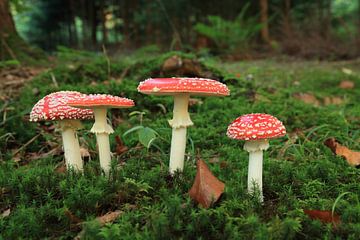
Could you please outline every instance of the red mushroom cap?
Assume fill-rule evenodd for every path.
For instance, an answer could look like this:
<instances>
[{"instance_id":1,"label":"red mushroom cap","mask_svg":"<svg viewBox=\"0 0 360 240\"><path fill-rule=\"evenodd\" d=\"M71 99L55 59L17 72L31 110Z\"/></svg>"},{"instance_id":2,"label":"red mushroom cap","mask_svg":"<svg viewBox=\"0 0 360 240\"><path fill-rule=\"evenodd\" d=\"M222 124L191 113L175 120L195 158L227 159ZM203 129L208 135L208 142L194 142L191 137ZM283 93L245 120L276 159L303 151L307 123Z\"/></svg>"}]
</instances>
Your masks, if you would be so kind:
<instances>
[{"instance_id":1,"label":"red mushroom cap","mask_svg":"<svg viewBox=\"0 0 360 240\"><path fill-rule=\"evenodd\" d=\"M138 87L138 91L145 94L164 95L173 95L179 93L187 93L199 95L212 96L226 96L230 94L230 92L226 85L215 80L200 78L150 78L140 83Z\"/></svg>"},{"instance_id":2,"label":"red mushroom cap","mask_svg":"<svg viewBox=\"0 0 360 240\"><path fill-rule=\"evenodd\" d=\"M60 92L55 92L48 95L43 98L36 103L32 109L30 113L30 121L49 120L75 119L89 119L93 118L93 111L89 109L80 109L71 107L67 105L68 101L80 96L84 94L74 91L58 91Z\"/></svg>"},{"instance_id":3,"label":"red mushroom cap","mask_svg":"<svg viewBox=\"0 0 360 240\"><path fill-rule=\"evenodd\" d=\"M253 140L274 138L283 136L286 134L286 130L284 126L281 121L280 121L275 117L268 114L258 113L253 113L245 115L239 117L231 123L228 127L227 132L227 136L234 139L249 140Z\"/></svg>"},{"instance_id":4,"label":"red mushroom cap","mask_svg":"<svg viewBox=\"0 0 360 240\"><path fill-rule=\"evenodd\" d=\"M85 95L80 96L77 98L71 99L68 103L68 105L75 107L82 108L125 108L132 107L135 105L133 100L116 96L109 95L105 94L91 94L87 95L83 94Z\"/></svg>"}]
</instances>

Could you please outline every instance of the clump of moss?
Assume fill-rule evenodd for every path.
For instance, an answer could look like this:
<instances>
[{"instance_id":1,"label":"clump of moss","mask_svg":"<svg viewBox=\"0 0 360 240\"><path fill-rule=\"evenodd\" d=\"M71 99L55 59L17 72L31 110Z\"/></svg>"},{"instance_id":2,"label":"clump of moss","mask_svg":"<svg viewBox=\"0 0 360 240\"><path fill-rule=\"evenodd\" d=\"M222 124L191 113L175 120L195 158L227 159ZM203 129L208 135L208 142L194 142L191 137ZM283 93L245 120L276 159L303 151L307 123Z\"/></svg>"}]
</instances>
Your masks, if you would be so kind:
<instances>
[{"instance_id":1,"label":"clump of moss","mask_svg":"<svg viewBox=\"0 0 360 240\"><path fill-rule=\"evenodd\" d=\"M12 158L9 145L1 145L3 159L0 163L0 212L10 208L11 212L8 217L0 218L0 231L3 239L32 238L74 238L81 230L69 217L69 212L83 221L84 237L91 239L171 239L175 238L192 239L222 239L269 238L277 239L354 238L360 234L358 194L360 190L358 170L349 166L343 159L335 156L322 142L331 135L352 149L359 149L359 138L358 121L360 110L356 101L360 93L358 88L347 90L338 90L338 83L347 76L332 67L317 66L307 62L295 65L270 61L231 63L221 63L213 59L199 59L200 63L211 68L231 89L231 96L222 98L199 98L196 104L189 108L195 126L189 129L187 155L184 172L171 179L168 175L168 165L171 130L166 120L171 118L172 103L171 98L148 96L137 93L136 88L139 81L151 76L162 76L161 67L164 60L175 55L192 59L196 56L179 53L167 53L163 55L140 58L108 61L101 56L90 61L81 59L73 63L67 62L43 74L27 85L19 98L9 103L15 110L7 116L8 120L0 130L0 134L12 133L15 140L10 147L24 144L39 132L41 136L23 150L35 152L44 147L48 141L56 141L57 132L45 132L47 125L30 124L25 117L34 103L44 95L57 90L78 90L86 93L101 92L130 97L136 101L136 107L130 110L112 111L110 116L114 123L115 135L121 137L124 132L132 127L140 124L138 115L129 115L130 111L145 112L140 123L157 131L160 135L154 142L160 147L143 148L139 145L137 134L129 135L122 138L129 150L114 157L111 181L101 175L96 153L96 142L94 136L86 131L92 123L85 123L85 130L80 133L82 143L86 143L92 158L85 166L84 175L54 171L62 162L62 155L51 155L34 160L23 166ZM287 137L273 141L264 162L264 205L260 205L246 193L248 155L242 148L242 143L228 139L225 134L227 125L239 115L252 112L265 112L276 116L283 121L289 133ZM200 208L186 195L196 174L195 159L197 152L207 162L212 172L226 184L225 192L220 201L209 209ZM346 192L350 192L337 201L335 212L341 215L342 224L337 227L309 219L304 213L303 209L331 210L337 197ZM347 99L343 104L314 106L300 101L292 97L295 92L313 92L315 87L319 97L338 95ZM123 211L120 217L110 224L101 226L93 219L115 209ZM356 85L360 84L360 77L356 75L350 77ZM115 151L116 141L111 138L112 150Z\"/></svg>"}]
</instances>

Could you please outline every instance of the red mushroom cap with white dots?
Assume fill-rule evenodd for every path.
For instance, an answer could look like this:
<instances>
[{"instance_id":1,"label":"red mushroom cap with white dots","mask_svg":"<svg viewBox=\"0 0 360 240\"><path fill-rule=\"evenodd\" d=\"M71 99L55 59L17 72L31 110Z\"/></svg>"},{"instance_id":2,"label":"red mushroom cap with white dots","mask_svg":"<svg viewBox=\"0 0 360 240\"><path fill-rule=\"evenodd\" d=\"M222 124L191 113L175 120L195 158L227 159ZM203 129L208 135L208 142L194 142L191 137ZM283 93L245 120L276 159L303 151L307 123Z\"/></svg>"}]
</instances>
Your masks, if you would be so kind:
<instances>
[{"instance_id":1,"label":"red mushroom cap with white dots","mask_svg":"<svg viewBox=\"0 0 360 240\"><path fill-rule=\"evenodd\" d=\"M93 119L93 111L89 109L80 109L71 107L67 104L69 100L74 99L83 95L82 93L74 91L58 91L60 92L55 92L48 95L44 97L35 104L30 113L30 121L52 120L75 119Z\"/></svg>"},{"instance_id":2,"label":"red mushroom cap with white dots","mask_svg":"<svg viewBox=\"0 0 360 240\"><path fill-rule=\"evenodd\" d=\"M135 105L133 100L126 98L119 97L106 94L91 94L87 95L83 95L77 98L71 99L68 103L70 106L80 108L127 108L132 107Z\"/></svg>"},{"instance_id":3,"label":"red mushroom cap with white dots","mask_svg":"<svg viewBox=\"0 0 360 240\"><path fill-rule=\"evenodd\" d=\"M198 95L211 96L226 96L230 95L230 92L226 85L222 83L215 80L210 79L198 78L179 78L176 77L172 78L151 78L144 81L140 83L138 87L138 91L145 94L164 95L174 95L180 93L186 93Z\"/></svg>"},{"instance_id":4,"label":"red mushroom cap with white dots","mask_svg":"<svg viewBox=\"0 0 360 240\"><path fill-rule=\"evenodd\" d=\"M258 113L253 113L245 115L239 117L231 123L228 127L227 132L227 136L234 139L247 140L254 140L275 138L283 136L286 134L286 130L282 122L275 117L268 114Z\"/></svg>"}]
</instances>

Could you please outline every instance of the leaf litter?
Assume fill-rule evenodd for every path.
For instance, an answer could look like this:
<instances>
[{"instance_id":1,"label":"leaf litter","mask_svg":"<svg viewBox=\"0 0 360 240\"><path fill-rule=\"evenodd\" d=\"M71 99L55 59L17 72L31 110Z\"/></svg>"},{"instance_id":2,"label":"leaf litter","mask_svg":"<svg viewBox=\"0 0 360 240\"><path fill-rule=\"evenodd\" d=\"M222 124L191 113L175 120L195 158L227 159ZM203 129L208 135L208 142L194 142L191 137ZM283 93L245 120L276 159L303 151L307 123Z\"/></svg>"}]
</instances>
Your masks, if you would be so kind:
<instances>
[{"instance_id":1,"label":"leaf litter","mask_svg":"<svg viewBox=\"0 0 360 240\"><path fill-rule=\"evenodd\" d=\"M218 201L220 197L224 192L225 184L214 176L206 164L203 160L199 159L197 162L197 173L192 187L189 192L190 197L196 202L200 204L203 208L209 208L213 204Z\"/></svg>"},{"instance_id":2,"label":"leaf litter","mask_svg":"<svg viewBox=\"0 0 360 240\"><path fill-rule=\"evenodd\" d=\"M348 163L348 164L357 168L360 167L360 152L358 152L351 150L345 146L341 145L335 138L327 138L329 139L325 140L324 144L332 150L332 152L339 156L343 157Z\"/></svg>"}]
</instances>

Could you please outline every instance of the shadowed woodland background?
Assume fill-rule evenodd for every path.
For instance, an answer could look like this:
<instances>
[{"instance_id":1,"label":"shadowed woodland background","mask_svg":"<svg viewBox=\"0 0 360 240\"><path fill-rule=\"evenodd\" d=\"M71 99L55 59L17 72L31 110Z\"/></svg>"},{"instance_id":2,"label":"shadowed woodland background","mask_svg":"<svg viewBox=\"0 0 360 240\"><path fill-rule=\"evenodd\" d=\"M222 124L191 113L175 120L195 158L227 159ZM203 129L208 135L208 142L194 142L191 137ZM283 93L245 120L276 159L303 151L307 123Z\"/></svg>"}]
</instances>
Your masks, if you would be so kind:
<instances>
[{"instance_id":1,"label":"shadowed woodland background","mask_svg":"<svg viewBox=\"0 0 360 240\"><path fill-rule=\"evenodd\" d=\"M96 51L101 51L104 45L113 54L126 52L147 45L155 45L164 50L206 51L215 54L224 54L242 58L260 57L266 54L285 54L308 58L325 59L344 59L353 58L359 55L360 29L360 5L358 0L320 0L310 1L296 0L222 1L210 0L206 1L174 0L103 0L28 0L0 0L0 23L1 41L0 54L2 60L16 57L16 49L21 47L18 41L14 41L15 35L19 36L31 45L52 52L59 46ZM15 21L12 21L9 9L12 14Z\"/></svg>"}]
</instances>

